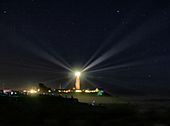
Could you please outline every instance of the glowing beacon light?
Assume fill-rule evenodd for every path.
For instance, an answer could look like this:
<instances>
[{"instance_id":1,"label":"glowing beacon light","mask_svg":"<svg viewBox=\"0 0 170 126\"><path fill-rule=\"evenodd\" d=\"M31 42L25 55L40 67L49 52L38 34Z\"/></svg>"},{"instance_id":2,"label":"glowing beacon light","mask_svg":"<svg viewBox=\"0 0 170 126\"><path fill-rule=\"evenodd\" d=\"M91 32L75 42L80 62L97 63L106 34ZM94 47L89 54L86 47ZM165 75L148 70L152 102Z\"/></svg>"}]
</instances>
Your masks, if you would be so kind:
<instances>
[{"instance_id":1,"label":"glowing beacon light","mask_svg":"<svg viewBox=\"0 0 170 126\"><path fill-rule=\"evenodd\" d=\"M78 77L80 77L81 73L82 72L75 72L75 76Z\"/></svg>"}]
</instances>

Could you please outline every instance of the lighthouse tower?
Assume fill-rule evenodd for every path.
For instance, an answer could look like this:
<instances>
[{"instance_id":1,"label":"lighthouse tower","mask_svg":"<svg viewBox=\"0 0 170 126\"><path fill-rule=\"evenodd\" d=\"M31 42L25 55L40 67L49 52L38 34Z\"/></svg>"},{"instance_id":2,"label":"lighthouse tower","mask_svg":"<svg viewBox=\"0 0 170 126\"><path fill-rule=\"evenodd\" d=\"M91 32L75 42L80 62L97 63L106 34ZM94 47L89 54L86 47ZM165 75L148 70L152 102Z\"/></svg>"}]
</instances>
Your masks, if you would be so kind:
<instances>
[{"instance_id":1,"label":"lighthouse tower","mask_svg":"<svg viewBox=\"0 0 170 126\"><path fill-rule=\"evenodd\" d=\"M75 88L76 90L80 90L80 77L81 73L79 72L75 72L76 81L75 82Z\"/></svg>"}]
</instances>

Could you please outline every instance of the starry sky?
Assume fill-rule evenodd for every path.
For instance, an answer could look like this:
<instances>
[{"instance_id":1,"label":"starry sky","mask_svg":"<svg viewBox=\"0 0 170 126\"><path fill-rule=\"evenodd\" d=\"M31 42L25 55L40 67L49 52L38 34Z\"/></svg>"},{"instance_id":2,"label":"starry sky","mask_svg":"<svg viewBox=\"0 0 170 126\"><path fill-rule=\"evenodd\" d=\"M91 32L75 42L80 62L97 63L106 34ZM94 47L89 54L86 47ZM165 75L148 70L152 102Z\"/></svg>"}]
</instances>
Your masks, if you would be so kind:
<instances>
[{"instance_id":1,"label":"starry sky","mask_svg":"<svg viewBox=\"0 0 170 126\"><path fill-rule=\"evenodd\" d=\"M156 0L139 1L133 0L129 1L117 0L88 0L84 1L74 0L14 0L1 0L0 3L0 88L23 88L35 86L40 82L42 82L53 88L57 88L61 82L66 88L73 87L74 80L70 81L72 75L69 70L83 69L83 66L88 67L82 78L82 87L87 88L91 88L96 86L101 87L114 94L164 94L169 95L170 87L170 20L170 2L161 0L155 1Z\"/></svg>"}]
</instances>

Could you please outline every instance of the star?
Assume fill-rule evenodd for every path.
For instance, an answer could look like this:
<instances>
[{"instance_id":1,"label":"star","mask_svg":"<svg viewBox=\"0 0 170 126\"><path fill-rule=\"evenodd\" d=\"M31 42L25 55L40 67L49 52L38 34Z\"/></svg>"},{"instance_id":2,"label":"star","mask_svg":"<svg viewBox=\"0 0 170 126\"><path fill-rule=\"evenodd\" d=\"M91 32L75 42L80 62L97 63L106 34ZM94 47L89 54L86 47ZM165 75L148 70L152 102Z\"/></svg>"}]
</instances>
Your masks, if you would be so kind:
<instances>
[{"instance_id":1,"label":"star","mask_svg":"<svg viewBox=\"0 0 170 126\"><path fill-rule=\"evenodd\" d=\"M117 13L120 13L120 10L116 10Z\"/></svg>"},{"instance_id":2,"label":"star","mask_svg":"<svg viewBox=\"0 0 170 126\"><path fill-rule=\"evenodd\" d=\"M2 12L5 14L8 12L5 10Z\"/></svg>"},{"instance_id":3,"label":"star","mask_svg":"<svg viewBox=\"0 0 170 126\"><path fill-rule=\"evenodd\" d=\"M116 12L114 9L113 14L117 13L118 15L120 12L120 10L116 10Z\"/></svg>"},{"instance_id":4,"label":"star","mask_svg":"<svg viewBox=\"0 0 170 126\"><path fill-rule=\"evenodd\" d=\"M148 74L147 77L150 78L153 76L150 74Z\"/></svg>"}]
</instances>

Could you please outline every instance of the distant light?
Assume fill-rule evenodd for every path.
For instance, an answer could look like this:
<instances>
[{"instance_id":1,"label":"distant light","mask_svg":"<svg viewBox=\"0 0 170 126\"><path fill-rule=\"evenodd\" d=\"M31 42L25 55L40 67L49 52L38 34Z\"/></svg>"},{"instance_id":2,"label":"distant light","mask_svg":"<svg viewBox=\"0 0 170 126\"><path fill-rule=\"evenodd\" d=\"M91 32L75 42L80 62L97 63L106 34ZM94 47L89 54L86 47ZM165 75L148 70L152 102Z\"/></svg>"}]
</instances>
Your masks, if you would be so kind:
<instances>
[{"instance_id":1,"label":"distant light","mask_svg":"<svg viewBox=\"0 0 170 126\"><path fill-rule=\"evenodd\" d=\"M39 92L40 92L40 89L36 90Z\"/></svg>"},{"instance_id":2,"label":"distant light","mask_svg":"<svg viewBox=\"0 0 170 126\"><path fill-rule=\"evenodd\" d=\"M102 96L104 92L103 90L100 90L97 95L100 96Z\"/></svg>"},{"instance_id":3,"label":"distant light","mask_svg":"<svg viewBox=\"0 0 170 126\"><path fill-rule=\"evenodd\" d=\"M70 90L64 90L65 93L70 93L72 91Z\"/></svg>"},{"instance_id":4,"label":"distant light","mask_svg":"<svg viewBox=\"0 0 170 126\"><path fill-rule=\"evenodd\" d=\"M97 87L95 91L98 92L99 92L99 89Z\"/></svg>"},{"instance_id":5,"label":"distant light","mask_svg":"<svg viewBox=\"0 0 170 126\"><path fill-rule=\"evenodd\" d=\"M8 12L5 10L2 12L5 14Z\"/></svg>"},{"instance_id":6,"label":"distant light","mask_svg":"<svg viewBox=\"0 0 170 126\"><path fill-rule=\"evenodd\" d=\"M96 102L94 99L92 102L92 106L94 106Z\"/></svg>"},{"instance_id":7,"label":"distant light","mask_svg":"<svg viewBox=\"0 0 170 126\"><path fill-rule=\"evenodd\" d=\"M75 92L79 92L78 93L82 92L82 90L75 90Z\"/></svg>"},{"instance_id":8,"label":"distant light","mask_svg":"<svg viewBox=\"0 0 170 126\"><path fill-rule=\"evenodd\" d=\"M13 92L10 90L3 90L3 93L7 94L8 93Z\"/></svg>"},{"instance_id":9,"label":"distant light","mask_svg":"<svg viewBox=\"0 0 170 126\"><path fill-rule=\"evenodd\" d=\"M96 93L100 91L97 87L95 90L86 90L83 92L88 93Z\"/></svg>"},{"instance_id":10,"label":"distant light","mask_svg":"<svg viewBox=\"0 0 170 126\"><path fill-rule=\"evenodd\" d=\"M81 73L82 72L77 71L76 73L75 71L75 76L78 77L80 77Z\"/></svg>"},{"instance_id":11,"label":"distant light","mask_svg":"<svg viewBox=\"0 0 170 126\"><path fill-rule=\"evenodd\" d=\"M48 90L49 93L51 93L51 90Z\"/></svg>"},{"instance_id":12,"label":"distant light","mask_svg":"<svg viewBox=\"0 0 170 126\"><path fill-rule=\"evenodd\" d=\"M28 92L32 94L36 94L38 92L36 90L32 89L29 91Z\"/></svg>"},{"instance_id":13,"label":"distant light","mask_svg":"<svg viewBox=\"0 0 170 126\"><path fill-rule=\"evenodd\" d=\"M116 10L117 13L120 13L120 10Z\"/></svg>"},{"instance_id":14,"label":"distant light","mask_svg":"<svg viewBox=\"0 0 170 126\"><path fill-rule=\"evenodd\" d=\"M90 93L90 91L89 90L85 90L85 93Z\"/></svg>"},{"instance_id":15,"label":"distant light","mask_svg":"<svg viewBox=\"0 0 170 126\"><path fill-rule=\"evenodd\" d=\"M23 92L27 92L27 90L23 90Z\"/></svg>"}]
</instances>

